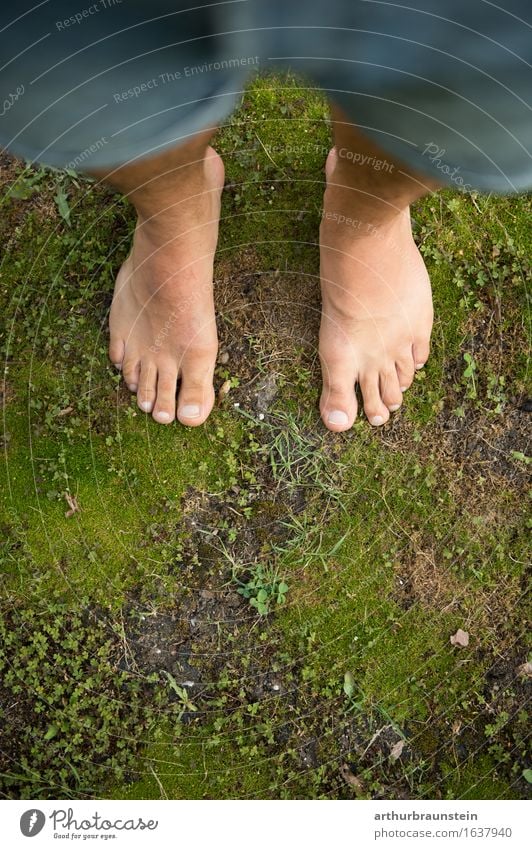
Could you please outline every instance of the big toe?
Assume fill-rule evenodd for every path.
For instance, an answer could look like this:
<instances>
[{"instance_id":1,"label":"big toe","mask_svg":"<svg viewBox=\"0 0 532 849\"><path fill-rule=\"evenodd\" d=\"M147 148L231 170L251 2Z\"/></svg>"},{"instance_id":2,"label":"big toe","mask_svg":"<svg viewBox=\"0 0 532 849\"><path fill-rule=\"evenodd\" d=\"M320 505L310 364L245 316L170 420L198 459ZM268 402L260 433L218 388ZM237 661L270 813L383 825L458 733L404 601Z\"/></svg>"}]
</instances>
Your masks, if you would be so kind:
<instances>
[{"instance_id":1,"label":"big toe","mask_svg":"<svg viewBox=\"0 0 532 849\"><path fill-rule=\"evenodd\" d=\"M181 367L181 384L178 397L177 416L180 422L185 425L194 427L200 425L206 420L212 409L214 402L213 377L216 358L217 346L213 345L201 350L190 350L185 354Z\"/></svg>"}]
</instances>

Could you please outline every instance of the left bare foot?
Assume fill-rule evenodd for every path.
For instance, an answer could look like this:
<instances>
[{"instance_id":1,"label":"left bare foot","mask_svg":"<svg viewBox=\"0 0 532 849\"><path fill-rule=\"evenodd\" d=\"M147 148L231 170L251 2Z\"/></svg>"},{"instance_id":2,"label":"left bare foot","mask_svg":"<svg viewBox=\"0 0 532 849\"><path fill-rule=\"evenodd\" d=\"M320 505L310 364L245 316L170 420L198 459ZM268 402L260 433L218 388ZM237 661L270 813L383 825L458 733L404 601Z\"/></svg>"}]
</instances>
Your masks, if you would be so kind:
<instances>
[{"instance_id":1,"label":"left bare foot","mask_svg":"<svg viewBox=\"0 0 532 849\"><path fill-rule=\"evenodd\" d=\"M326 162L327 185L324 200L324 210L320 231L322 314L320 333L320 358L322 367L323 385L320 408L323 421L330 430L338 432L350 429L357 415L355 384L360 384L366 417L373 426L385 424L392 412L400 407L404 391L411 385L416 370L424 365L429 355L429 345L433 316L430 282L423 260L413 239L408 207L386 217L382 224L364 215L364 203L358 195L345 188L337 174L337 156L334 147Z\"/></svg>"}]
</instances>

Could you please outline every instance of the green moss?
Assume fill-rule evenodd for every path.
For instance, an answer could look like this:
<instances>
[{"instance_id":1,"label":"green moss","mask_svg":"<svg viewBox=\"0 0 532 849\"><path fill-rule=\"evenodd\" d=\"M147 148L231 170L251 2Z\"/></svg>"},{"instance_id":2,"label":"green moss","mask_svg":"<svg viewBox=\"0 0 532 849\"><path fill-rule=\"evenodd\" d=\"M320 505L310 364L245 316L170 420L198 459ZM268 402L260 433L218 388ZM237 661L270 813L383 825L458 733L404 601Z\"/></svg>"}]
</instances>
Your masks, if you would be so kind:
<instances>
[{"instance_id":1,"label":"green moss","mask_svg":"<svg viewBox=\"0 0 532 849\"><path fill-rule=\"evenodd\" d=\"M210 429L160 428L121 395L114 397L114 418L103 432L92 431L90 414L71 429L64 427L52 436L53 424L41 429L42 418L36 414L27 422L28 396L9 406L6 423L9 436L0 503L9 529L12 516L18 517L18 529L11 532L22 540L28 557L20 562L14 579L18 582L38 581L38 593L57 591L71 598L86 594L98 602L110 600L118 606L128 592L140 583L146 588L147 576L152 574L152 583L163 579L180 538L174 534L182 519L182 502L189 485L223 491L233 478L224 449L229 436L237 445L241 432L240 423L222 412L214 414L212 421L223 427L223 437ZM168 540L154 543L148 530L162 515L168 528ZM67 518L67 493L75 498L80 510ZM93 406L110 403L108 392L92 395ZM41 397L42 384L34 376L31 397ZM59 419L62 423L75 417L75 411ZM24 377L19 375L19 385L24 388ZM110 389L115 378L107 376Z\"/></svg>"},{"instance_id":2,"label":"green moss","mask_svg":"<svg viewBox=\"0 0 532 849\"><path fill-rule=\"evenodd\" d=\"M261 798L268 793L269 785L275 782L275 768L267 757L261 757L254 753L243 754L230 738L221 739L213 727L205 726L201 730L193 728L188 740L185 733L182 743L178 740L171 742L168 738L150 746L141 765L141 778L131 784L113 788L108 798L140 799L207 799Z\"/></svg>"},{"instance_id":3,"label":"green moss","mask_svg":"<svg viewBox=\"0 0 532 849\"><path fill-rule=\"evenodd\" d=\"M514 787L508 785L506 780L499 775L498 762L487 754L482 754L472 759L464 766L458 768L454 765L447 765L444 769L445 777L445 798L452 799L479 800L516 799L521 798Z\"/></svg>"}]
</instances>

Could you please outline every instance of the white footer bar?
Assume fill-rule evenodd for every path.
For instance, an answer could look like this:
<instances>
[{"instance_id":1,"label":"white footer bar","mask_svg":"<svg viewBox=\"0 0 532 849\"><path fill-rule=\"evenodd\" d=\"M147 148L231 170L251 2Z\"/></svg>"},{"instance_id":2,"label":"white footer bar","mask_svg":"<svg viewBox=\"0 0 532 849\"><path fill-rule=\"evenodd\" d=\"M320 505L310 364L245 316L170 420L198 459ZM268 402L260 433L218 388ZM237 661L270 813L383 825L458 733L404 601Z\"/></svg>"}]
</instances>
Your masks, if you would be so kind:
<instances>
[{"instance_id":1,"label":"white footer bar","mask_svg":"<svg viewBox=\"0 0 532 849\"><path fill-rule=\"evenodd\" d=\"M42 849L46 847L72 846L151 847L182 846L191 849L279 849L296 845L309 849L365 849L369 847L462 847L507 847L511 849L530 847L530 808L528 802L516 801L392 801L135 801L10 800L0 802L2 830L0 837L3 846Z\"/></svg>"}]
</instances>

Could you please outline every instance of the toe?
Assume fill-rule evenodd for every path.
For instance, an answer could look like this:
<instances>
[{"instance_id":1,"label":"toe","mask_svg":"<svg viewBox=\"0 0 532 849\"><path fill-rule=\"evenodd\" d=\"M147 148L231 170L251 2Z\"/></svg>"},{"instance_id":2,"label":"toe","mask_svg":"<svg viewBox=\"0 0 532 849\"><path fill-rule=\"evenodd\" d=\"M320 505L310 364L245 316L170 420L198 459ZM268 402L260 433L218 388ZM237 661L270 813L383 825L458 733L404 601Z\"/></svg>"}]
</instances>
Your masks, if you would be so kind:
<instances>
[{"instance_id":1,"label":"toe","mask_svg":"<svg viewBox=\"0 0 532 849\"><path fill-rule=\"evenodd\" d=\"M144 361L141 365L139 383L137 393L137 402L140 409L148 413L152 411L156 399L157 379L157 369L155 363Z\"/></svg>"},{"instance_id":2,"label":"toe","mask_svg":"<svg viewBox=\"0 0 532 849\"><path fill-rule=\"evenodd\" d=\"M415 371L414 363L411 352L409 351L397 359L395 364L400 388L402 392L406 391L412 383Z\"/></svg>"},{"instance_id":3,"label":"toe","mask_svg":"<svg viewBox=\"0 0 532 849\"><path fill-rule=\"evenodd\" d=\"M396 369L381 372L379 382L381 399L388 409L392 412L398 410L402 402L402 394Z\"/></svg>"},{"instance_id":4,"label":"toe","mask_svg":"<svg viewBox=\"0 0 532 849\"><path fill-rule=\"evenodd\" d=\"M123 362L125 351L124 341L119 337L115 337L111 336L109 347L109 358L116 368L121 368Z\"/></svg>"},{"instance_id":5,"label":"toe","mask_svg":"<svg viewBox=\"0 0 532 849\"><path fill-rule=\"evenodd\" d=\"M337 163L338 159L338 153L336 147L332 147L329 151L326 161L325 166L325 171L327 179L331 178Z\"/></svg>"},{"instance_id":6,"label":"toe","mask_svg":"<svg viewBox=\"0 0 532 849\"><path fill-rule=\"evenodd\" d=\"M165 366L160 366L158 371L157 380L156 399L153 408L153 417L158 423L165 424L171 423L175 419L176 400L177 369Z\"/></svg>"},{"instance_id":7,"label":"toe","mask_svg":"<svg viewBox=\"0 0 532 849\"><path fill-rule=\"evenodd\" d=\"M181 371L181 384L178 401L177 417L182 424L189 426L198 426L206 420L212 409L214 401L213 376L217 349L214 347L200 351L188 351L183 360Z\"/></svg>"},{"instance_id":8,"label":"toe","mask_svg":"<svg viewBox=\"0 0 532 849\"><path fill-rule=\"evenodd\" d=\"M385 423L389 418L389 411L381 398L378 373L372 373L359 378L359 382L364 402L364 411L368 420L372 426L379 426Z\"/></svg>"},{"instance_id":9,"label":"toe","mask_svg":"<svg viewBox=\"0 0 532 849\"><path fill-rule=\"evenodd\" d=\"M337 361L322 359L323 387L320 402L320 410L322 419L326 427L333 432L341 432L351 428L357 414L357 402L354 388L355 384L355 376L354 371L344 360Z\"/></svg>"},{"instance_id":10,"label":"toe","mask_svg":"<svg viewBox=\"0 0 532 849\"><path fill-rule=\"evenodd\" d=\"M138 387L140 371L140 362L136 359L128 359L126 358L123 363L122 370L124 380L131 392L136 392Z\"/></svg>"},{"instance_id":11,"label":"toe","mask_svg":"<svg viewBox=\"0 0 532 849\"><path fill-rule=\"evenodd\" d=\"M416 369L422 368L425 364L429 357L430 345L428 339L419 339L414 342L413 349L413 359Z\"/></svg>"}]
</instances>

